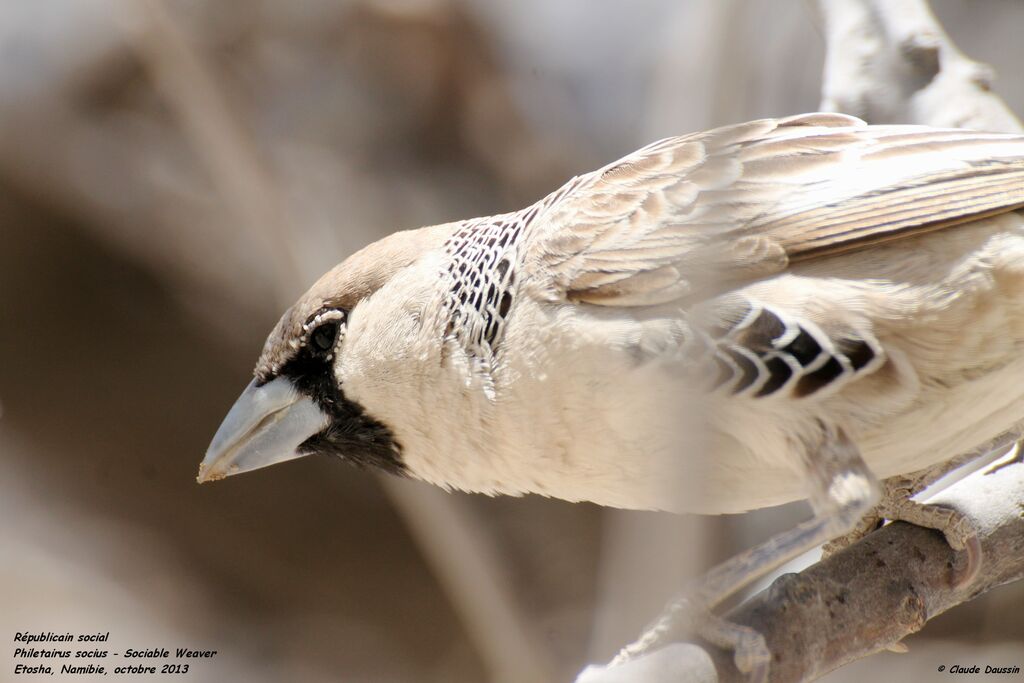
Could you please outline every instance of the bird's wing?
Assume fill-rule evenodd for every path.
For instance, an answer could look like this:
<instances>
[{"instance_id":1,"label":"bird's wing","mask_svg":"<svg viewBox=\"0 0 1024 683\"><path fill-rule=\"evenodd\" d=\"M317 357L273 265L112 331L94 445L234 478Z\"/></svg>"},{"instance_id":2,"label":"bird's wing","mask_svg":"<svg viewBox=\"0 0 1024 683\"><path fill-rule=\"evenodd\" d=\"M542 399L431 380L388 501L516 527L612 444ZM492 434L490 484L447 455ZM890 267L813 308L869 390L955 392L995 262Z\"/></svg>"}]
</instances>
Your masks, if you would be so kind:
<instances>
[{"instance_id":1,"label":"bird's wing","mask_svg":"<svg viewBox=\"0 0 1024 683\"><path fill-rule=\"evenodd\" d=\"M604 168L575 179L537 205L525 258L528 270L558 299L602 305L639 306L662 304L695 295L701 278L736 283L781 272L793 263L876 245L1024 207L1024 136L911 126L870 126L858 119L838 114L810 114L787 118L761 120L656 142Z\"/></svg>"}]
</instances>

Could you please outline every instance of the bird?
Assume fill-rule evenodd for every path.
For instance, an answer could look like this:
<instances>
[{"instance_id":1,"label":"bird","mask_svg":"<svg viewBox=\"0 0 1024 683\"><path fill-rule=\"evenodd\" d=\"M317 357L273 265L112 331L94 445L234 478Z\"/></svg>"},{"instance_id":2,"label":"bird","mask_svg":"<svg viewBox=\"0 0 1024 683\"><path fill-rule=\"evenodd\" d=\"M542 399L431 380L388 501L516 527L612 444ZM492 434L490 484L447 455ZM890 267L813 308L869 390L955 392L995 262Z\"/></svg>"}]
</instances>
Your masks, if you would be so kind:
<instances>
[{"instance_id":1,"label":"bird","mask_svg":"<svg viewBox=\"0 0 1024 683\"><path fill-rule=\"evenodd\" d=\"M937 470L986 444L1019 437L1024 420L1024 151L1024 135L908 125L873 125L840 113L812 113L743 123L657 141L596 171L581 175L523 210L394 233L351 255L317 281L282 317L265 342L252 379L217 431L199 470L200 483L317 453L455 490L506 495L535 494L614 507L706 514L735 513L809 499L815 518L788 534L756 569L761 573L807 547L851 532L884 497L885 483ZM750 561L727 564L695 594L706 608L751 576ZM765 665L763 647L735 629L724 639L745 652L746 671ZM904 497L884 509L912 510L917 521L933 518ZM954 533L948 515L942 521L954 547L969 545L971 532Z\"/></svg>"}]
</instances>

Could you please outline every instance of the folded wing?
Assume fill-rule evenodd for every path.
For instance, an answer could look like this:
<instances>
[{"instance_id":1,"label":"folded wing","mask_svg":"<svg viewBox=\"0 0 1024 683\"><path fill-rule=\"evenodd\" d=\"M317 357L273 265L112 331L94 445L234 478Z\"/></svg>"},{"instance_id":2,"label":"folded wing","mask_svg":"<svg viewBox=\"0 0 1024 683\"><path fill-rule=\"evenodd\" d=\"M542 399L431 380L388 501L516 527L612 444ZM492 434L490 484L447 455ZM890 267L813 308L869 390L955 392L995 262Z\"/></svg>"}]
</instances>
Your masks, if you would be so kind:
<instances>
[{"instance_id":1,"label":"folded wing","mask_svg":"<svg viewBox=\"0 0 1024 683\"><path fill-rule=\"evenodd\" d=\"M858 119L838 114L810 114L775 120L762 120L659 141L602 169L577 178L540 203L525 256L527 269L555 299L609 306L649 306L700 296L709 283L739 283L785 271L791 264L901 239L1024 207L1024 136L915 126L870 126Z\"/></svg>"}]
</instances>

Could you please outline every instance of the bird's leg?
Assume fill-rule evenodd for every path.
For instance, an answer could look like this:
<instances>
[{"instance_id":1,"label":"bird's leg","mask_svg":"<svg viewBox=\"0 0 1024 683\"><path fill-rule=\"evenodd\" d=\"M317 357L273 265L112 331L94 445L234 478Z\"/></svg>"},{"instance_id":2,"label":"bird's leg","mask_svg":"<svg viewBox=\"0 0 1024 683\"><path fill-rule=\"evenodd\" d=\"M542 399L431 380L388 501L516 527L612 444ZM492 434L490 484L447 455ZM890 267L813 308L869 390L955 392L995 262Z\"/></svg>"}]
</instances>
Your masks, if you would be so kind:
<instances>
[{"instance_id":1,"label":"bird's leg","mask_svg":"<svg viewBox=\"0 0 1024 683\"><path fill-rule=\"evenodd\" d=\"M669 605L656 622L634 643L623 649L613 661L614 665L636 657L688 632L693 633L724 649L732 649L737 668L750 676L752 681L766 680L771 656L763 637L748 627L731 623L711 613L712 609L738 590L812 548L851 530L878 500L878 486L853 443L839 430L825 428L823 442L805 464L811 487L811 501L815 514L813 518L715 567Z\"/></svg>"},{"instance_id":2,"label":"bird's leg","mask_svg":"<svg viewBox=\"0 0 1024 683\"><path fill-rule=\"evenodd\" d=\"M880 481L880 503L866 514L850 532L835 538L824 544L822 550L823 559L827 558L857 542L871 532L881 527L887 518L883 512L883 508L893 508L893 501L903 498L910 498L928 485L923 483L923 475L927 476L931 470L908 475L901 475ZM941 476L953 468L944 463L937 478Z\"/></svg>"}]
</instances>

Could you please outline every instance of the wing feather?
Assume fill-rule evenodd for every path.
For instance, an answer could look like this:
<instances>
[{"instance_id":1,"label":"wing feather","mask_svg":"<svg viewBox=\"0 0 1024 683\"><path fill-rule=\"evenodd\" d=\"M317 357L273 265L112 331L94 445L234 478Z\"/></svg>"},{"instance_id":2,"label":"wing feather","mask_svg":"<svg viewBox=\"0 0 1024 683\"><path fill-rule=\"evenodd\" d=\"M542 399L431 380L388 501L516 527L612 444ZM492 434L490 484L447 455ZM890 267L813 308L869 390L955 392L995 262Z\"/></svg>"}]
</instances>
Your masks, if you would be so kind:
<instances>
[{"instance_id":1,"label":"wing feather","mask_svg":"<svg viewBox=\"0 0 1024 683\"><path fill-rule=\"evenodd\" d=\"M767 119L656 142L596 172L577 178L540 203L526 257L528 270L544 281L547 290L558 299L605 305L636 306L663 304L696 293L705 280L736 282L783 272L791 263L833 255L952 226L1024 207L1024 136L910 126L872 126L842 114L809 114L777 120Z\"/></svg>"}]
</instances>

